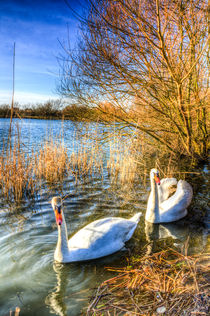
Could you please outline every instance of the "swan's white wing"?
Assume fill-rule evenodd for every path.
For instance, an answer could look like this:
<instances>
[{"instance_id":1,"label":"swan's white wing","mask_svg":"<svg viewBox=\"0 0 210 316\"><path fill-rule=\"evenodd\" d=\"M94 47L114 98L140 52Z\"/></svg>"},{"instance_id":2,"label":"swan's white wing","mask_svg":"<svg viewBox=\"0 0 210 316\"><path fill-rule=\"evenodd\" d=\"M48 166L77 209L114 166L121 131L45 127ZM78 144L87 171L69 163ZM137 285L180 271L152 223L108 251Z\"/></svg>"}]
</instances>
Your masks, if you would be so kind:
<instances>
[{"instance_id":1,"label":"swan's white wing","mask_svg":"<svg viewBox=\"0 0 210 316\"><path fill-rule=\"evenodd\" d=\"M120 249L124 247L124 243L129 239L130 239L137 225L140 215L140 214L133 217L129 220L124 219L120 218L111 217L95 221L86 226L76 233L69 241L69 257L66 262L80 261L94 259L109 255L120 250Z\"/></svg>"},{"instance_id":2,"label":"swan's white wing","mask_svg":"<svg viewBox=\"0 0 210 316\"><path fill-rule=\"evenodd\" d=\"M85 248L91 249L92 252L96 250L100 251L101 249L110 248L110 251L113 247L115 248L119 243L119 249L123 246L125 241L127 241L129 236L130 236L130 232L135 230L137 223L133 221L121 218L113 217L97 220L89 224L77 232L69 241L69 248Z\"/></svg>"},{"instance_id":3,"label":"swan's white wing","mask_svg":"<svg viewBox=\"0 0 210 316\"><path fill-rule=\"evenodd\" d=\"M162 215L163 219L164 217L164 222L168 222L177 220L185 216L187 212L186 209L189 205L192 199L193 193L193 192L192 188L190 184L183 180L180 180L177 185L177 189L174 195L173 195L168 199L160 204L160 220Z\"/></svg>"},{"instance_id":4,"label":"swan's white wing","mask_svg":"<svg viewBox=\"0 0 210 316\"><path fill-rule=\"evenodd\" d=\"M160 180L160 185L158 185L158 189L159 203L161 203L169 198L169 195L170 197L172 187L177 185L177 180L174 178L165 178Z\"/></svg>"}]
</instances>

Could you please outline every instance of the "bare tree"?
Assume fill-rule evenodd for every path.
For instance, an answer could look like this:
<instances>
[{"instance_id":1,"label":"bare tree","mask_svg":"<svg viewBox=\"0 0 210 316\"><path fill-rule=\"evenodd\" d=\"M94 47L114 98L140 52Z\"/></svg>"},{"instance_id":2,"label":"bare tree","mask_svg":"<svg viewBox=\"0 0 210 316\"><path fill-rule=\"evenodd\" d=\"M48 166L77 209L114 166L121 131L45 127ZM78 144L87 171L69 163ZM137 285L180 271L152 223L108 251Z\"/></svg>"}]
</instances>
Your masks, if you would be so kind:
<instances>
[{"instance_id":1,"label":"bare tree","mask_svg":"<svg viewBox=\"0 0 210 316\"><path fill-rule=\"evenodd\" d=\"M67 48L62 67L62 75L60 83L60 93L70 97L75 102L98 106L104 101L108 102L121 109L112 114L127 125L135 127L148 135L148 141L159 148L161 144L166 149L177 154L204 159L207 155L207 147L208 135L207 126L209 121L207 116L209 75L209 67L208 0L179 0L175 1L167 0L93 0L90 7L90 11L86 21L81 23L82 40L79 45L78 50L74 51Z\"/></svg>"}]
</instances>

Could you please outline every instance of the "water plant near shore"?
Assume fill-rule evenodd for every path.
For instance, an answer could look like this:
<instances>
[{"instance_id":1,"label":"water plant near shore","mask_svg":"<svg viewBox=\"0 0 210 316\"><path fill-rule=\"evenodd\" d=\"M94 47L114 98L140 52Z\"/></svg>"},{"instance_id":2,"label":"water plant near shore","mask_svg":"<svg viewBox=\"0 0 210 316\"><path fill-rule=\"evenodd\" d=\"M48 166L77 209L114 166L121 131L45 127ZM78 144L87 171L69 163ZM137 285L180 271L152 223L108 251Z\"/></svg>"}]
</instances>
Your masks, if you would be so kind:
<instances>
[{"instance_id":1,"label":"water plant near shore","mask_svg":"<svg viewBox=\"0 0 210 316\"><path fill-rule=\"evenodd\" d=\"M0 159L0 177L1 181L0 185L3 195L10 199L14 198L14 200L21 200L24 195L28 196L34 194L34 182L30 174L33 168L31 164L25 156L21 154L15 155L18 153L14 152L5 160L2 156Z\"/></svg>"},{"instance_id":2,"label":"water plant near shore","mask_svg":"<svg viewBox=\"0 0 210 316\"><path fill-rule=\"evenodd\" d=\"M109 157L107 161L107 167L109 174L111 178L111 182L117 184L117 183L123 185L128 184L126 185L131 185L135 182L137 174L138 164L138 160L139 146L136 146L136 142L134 138L129 139L125 137L120 136L116 137L114 135L114 140L110 139L109 146Z\"/></svg>"},{"instance_id":3,"label":"water plant near shore","mask_svg":"<svg viewBox=\"0 0 210 316\"><path fill-rule=\"evenodd\" d=\"M13 147L7 148L5 151L3 148L0 158L0 188L2 195L11 201L19 201L23 199L23 197L29 197L34 196L36 189L36 183L33 177L34 164L33 163L34 155L30 156L24 152L20 148L19 143Z\"/></svg>"},{"instance_id":4,"label":"water plant near shore","mask_svg":"<svg viewBox=\"0 0 210 316\"><path fill-rule=\"evenodd\" d=\"M50 183L59 183L63 181L68 172L68 158L67 151L62 141L53 141L53 139L48 139L42 146L35 158L35 166L34 173L36 178L40 180L43 179Z\"/></svg>"},{"instance_id":5,"label":"water plant near shore","mask_svg":"<svg viewBox=\"0 0 210 316\"><path fill-rule=\"evenodd\" d=\"M29 149L24 143L19 130L11 145L3 147L0 157L0 187L1 193L7 200L18 201L32 197L33 198L43 185L51 186L62 185L66 178L70 178L76 183L86 181L87 178L92 178L96 177L103 182L104 177L109 178L110 188L114 187L128 193L140 182L145 188L148 172L152 167L155 159L156 165L164 176L176 176L179 169L172 154L168 158L166 163L161 167L163 160L162 156L155 154L152 147L144 143L144 135L139 133L134 130L132 134L127 134L125 130L120 133L114 127L100 130L99 126L94 125L94 127L87 125L86 128L82 127L82 131L78 129L72 137L72 142L73 146L70 150L65 147L64 139L60 136L54 138L50 136L35 148L33 145Z\"/></svg>"},{"instance_id":6,"label":"water plant near shore","mask_svg":"<svg viewBox=\"0 0 210 316\"><path fill-rule=\"evenodd\" d=\"M6 149L3 148L0 157L0 187L1 195L9 201L21 202L23 200L34 198L39 191L44 181L48 184L57 183L61 183L67 174L68 158L65 148L62 143L54 142L50 140L45 141L37 153L34 148L30 148L32 152L28 153L20 137L14 139L14 143Z\"/></svg>"},{"instance_id":7,"label":"water plant near shore","mask_svg":"<svg viewBox=\"0 0 210 316\"><path fill-rule=\"evenodd\" d=\"M100 143L99 137L97 135L97 126L94 132L89 131L88 127L83 136L78 130L74 136L73 149L69 159L69 170L76 180L90 176L99 175L97 176L103 177L103 160L104 158L103 147Z\"/></svg>"}]
</instances>

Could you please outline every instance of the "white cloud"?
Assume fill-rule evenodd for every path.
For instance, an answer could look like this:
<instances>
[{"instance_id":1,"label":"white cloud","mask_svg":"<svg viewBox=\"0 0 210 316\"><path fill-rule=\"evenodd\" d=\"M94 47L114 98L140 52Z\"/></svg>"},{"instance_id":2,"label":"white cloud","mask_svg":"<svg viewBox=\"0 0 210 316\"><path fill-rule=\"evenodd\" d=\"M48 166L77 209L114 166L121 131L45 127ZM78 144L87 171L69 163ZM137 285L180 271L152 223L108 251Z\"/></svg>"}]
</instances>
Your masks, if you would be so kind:
<instances>
[{"instance_id":1,"label":"white cloud","mask_svg":"<svg viewBox=\"0 0 210 316\"><path fill-rule=\"evenodd\" d=\"M22 91L17 91L16 93L15 91L14 101L17 102L22 105L25 104L29 103L33 104L41 102L43 102L54 99L58 99L59 98L55 95L49 95L34 93ZM3 103L10 104L12 100L12 92L8 90L0 90L0 104L5 104Z\"/></svg>"}]
</instances>

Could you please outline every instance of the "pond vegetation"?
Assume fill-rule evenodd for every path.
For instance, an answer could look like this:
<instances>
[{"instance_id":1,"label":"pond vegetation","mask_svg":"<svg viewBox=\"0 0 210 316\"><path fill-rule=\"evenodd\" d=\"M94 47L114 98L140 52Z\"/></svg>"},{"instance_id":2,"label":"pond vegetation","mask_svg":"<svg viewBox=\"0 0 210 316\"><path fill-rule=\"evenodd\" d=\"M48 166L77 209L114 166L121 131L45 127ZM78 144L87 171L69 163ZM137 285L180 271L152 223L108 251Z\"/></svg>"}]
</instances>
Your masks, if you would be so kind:
<instances>
[{"instance_id":1,"label":"pond vegetation","mask_svg":"<svg viewBox=\"0 0 210 316\"><path fill-rule=\"evenodd\" d=\"M207 220L208 184L209 122L208 111L209 95L208 6L207 1L133 1L91 0L86 20L81 21L81 39L77 50L67 47L62 58L61 74L58 92L69 101L64 104L60 101L50 101L43 104L10 107L6 105L0 106L0 117L11 117L10 127L2 128L4 135L0 135L0 180L1 214L5 221L10 221L10 209L15 210L22 222L27 222L24 212L31 212L25 205L43 205L43 214L31 213L28 221L39 223L35 229L32 224L21 231L24 238L24 249L19 237L11 244L12 235L6 234L2 225L1 267L10 271L18 271L16 295L21 305L17 312L32 310L32 306L36 307L36 299L29 307L20 299L19 292L28 295L29 288L22 290L22 279L18 277L25 270L34 277L31 288L36 287L37 275L49 281L46 271L50 272L52 249L51 240L54 235L52 228L40 227L45 216L50 224L53 220L48 205L48 199L56 193L62 195L74 220L72 234L80 226L107 213L113 214L123 212L128 216L138 208L145 211L149 170L154 167L159 169L161 177L174 177L187 180L193 185L194 197L187 217L173 225L159 225L148 227L147 223L139 223L140 230L131 242L132 256L128 254L118 261L119 268L111 266L106 270L112 274L108 280L100 279L101 283L92 297L88 306L86 297L85 312L89 315L207 315L209 300L207 293L209 275L207 271ZM66 281L72 270L72 285L68 287L70 301L79 285L81 266L71 266L67 274L65 268L54 267L58 284L55 291L48 287L43 292L47 297L45 301L37 294L37 300L43 312L48 305L51 313L66 315L66 306L63 302L66 288ZM26 126L23 137L21 127L14 128L13 116L16 120L24 118L53 118L52 130L56 124L56 133L32 136L32 142L28 137L31 120L23 120ZM188 253L183 247L185 238L190 242L191 236L193 240ZM99 272L91 289L99 282L100 268L94 263ZM89 269L93 275L92 265L84 264L81 269ZM31 266L30 256L35 257L39 265L35 263ZM46 244L39 240L41 234L48 239ZM83 309L79 304L74 310L75 315ZM47 121L42 124L38 121L37 128L46 127ZM10 284L3 270L4 284ZM5 305L4 314L8 304L6 297L1 303ZM86 285L86 278L81 277L84 289ZM184 226L184 237L178 233ZM70 118L70 127L64 122ZM38 293L31 291L32 298ZM29 242L31 234L34 243ZM70 312L74 304L71 300ZM171 242L169 250L167 242Z\"/></svg>"},{"instance_id":2,"label":"pond vegetation","mask_svg":"<svg viewBox=\"0 0 210 316\"><path fill-rule=\"evenodd\" d=\"M86 177L92 177L97 174L103 181L103 175L108 174L111 184L132 189L138 181L145 182L150 169L155 164L159 169L163 177L181 176L184 180L188 175L188 172L180 171L180 160L175 157L171 154L167 156L155 153L154 149L144 141L145 137L134 130L131 132L120 132L115 129L115 124L105 132L100 132L96 125L93 131L88 124L82 132L78 129L74 136L71 153L69 154L64 141L61 135L54 139L49 134L37 149L37 144L32 145L29 153L22 137L18 125L11 145L3 145L0 158L0 182L1 194L8 199L18 202L35 196L44 183L48 185L56 185L61 184L67 176L72 176L75 180L75 184L79 181L84 181ZM186 168L185 163L182 162L182 166ZM164 159L164 164L160 163Z\"/></svg>"},{"instance_id":3,"label":"pond vegetation","mask_svg":"<svg viewBox=\"0 0 210 316\"><path fill-rule=\"evenodd\" d=\"M191 167L189 172L189 167L184 162L177 159L172 155L158 155L151 146L145 144L144 137L134 130L129 132L123 129L121 133L115 126L91 125L78 126L72 136L71 151L66 145L64 134L66 130L61 130L59 135L55 137L49 134L39 145L32 143L29 149L19 127L13 129L14 134L10 146L3 145L0 160L0 179L1 197L11 205L16 203L16 208L20 210L26 201L39 201L44 188L52 198L52 191L62 193L62 187L66 180L72 179L75 187L85 186L95 180L107 186L107 178L109 183L108 191L117 197L121 195L126 206L134 197L139 182L146 191L149 171L154 165L159 168L162 177L173 176L190 180L194 188L194 199L188 219L193 222L202 221L206 208L205 201L200 202L197 192L201 192L200 179L196 186L196 178L201 176L201 169ZM127 263L124 268L110 268L112 273L117 276L101 283L87 310L88 315L114 314L119 315L126 312L138 315L148 314L151 309L154 313L160 308L166 308L169 315L179 315L182 307L189 316L191 311L201 311L205 316L207 305L206 283L208 275L205 260L201 266L201 261L207 257L206 253L198 255L194 258L177 252L173 249L168 250L164 249L160 252L153 251L145 256L145 251L126 257ZM68 201L70 195L66 191L63 199ZM150 249L151 240L149 238L146 248ZM202 207L204 211L202 216Z\"/></svg>"}]
</instances>

